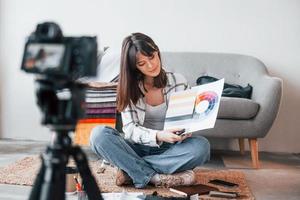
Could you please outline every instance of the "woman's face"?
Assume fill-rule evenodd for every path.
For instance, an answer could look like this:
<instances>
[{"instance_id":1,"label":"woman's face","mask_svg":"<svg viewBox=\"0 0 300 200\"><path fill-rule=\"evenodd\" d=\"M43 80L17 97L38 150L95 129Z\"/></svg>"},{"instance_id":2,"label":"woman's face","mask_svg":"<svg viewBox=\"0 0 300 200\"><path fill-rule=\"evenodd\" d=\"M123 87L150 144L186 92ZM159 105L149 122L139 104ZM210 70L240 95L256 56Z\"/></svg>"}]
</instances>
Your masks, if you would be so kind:
<instances>
[{"instance_id":1,"label":"woman's face","mask_svg":"<svg viewBox=\"0 0 300 200\"><path fill-rule=\"evenodd\" d=\"M149 56L145 56L139 52L138 52L136 56L137 57L137 61L136 65L139 70L146 76L150 77L154 77L153 78L159 75L161 68L161 63L160 59L158 55L158 52L154 52L152 56L148 57Z\"/></svg>"}]
</instances>

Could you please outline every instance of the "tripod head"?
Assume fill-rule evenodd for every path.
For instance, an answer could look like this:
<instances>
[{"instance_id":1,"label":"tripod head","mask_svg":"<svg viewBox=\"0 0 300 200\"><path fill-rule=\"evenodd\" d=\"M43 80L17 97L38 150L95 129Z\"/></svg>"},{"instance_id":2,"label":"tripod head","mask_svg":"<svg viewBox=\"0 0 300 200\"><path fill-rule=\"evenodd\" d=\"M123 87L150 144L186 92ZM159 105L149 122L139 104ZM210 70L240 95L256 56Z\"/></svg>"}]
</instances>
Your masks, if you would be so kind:
<instances>
[{"instance_id":1,"label":"tripod head","mask_svg":"<svg viewBox=\"0 0 300 200\"><path fill-rule=\"evenodd\" d=\"M55 81L47 79L37 79L36 82L37 86L36 93L37 99L37 103L43 115L42 124L49 126L52 130L56 131L57 130L74 131L77 121L84 116L84 106L85 90L85 86L82 84L74 82L68 82L57 80Z\"/></svg>"}]
</instances>

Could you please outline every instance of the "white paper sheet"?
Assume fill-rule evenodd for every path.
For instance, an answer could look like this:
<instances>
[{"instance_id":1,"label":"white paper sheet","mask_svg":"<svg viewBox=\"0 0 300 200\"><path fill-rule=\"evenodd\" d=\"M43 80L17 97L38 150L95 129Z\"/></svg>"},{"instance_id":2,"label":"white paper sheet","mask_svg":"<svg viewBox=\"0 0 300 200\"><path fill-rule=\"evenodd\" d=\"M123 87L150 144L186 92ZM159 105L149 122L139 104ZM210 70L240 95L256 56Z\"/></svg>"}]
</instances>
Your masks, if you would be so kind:
<instances>
[{"instance_id":1,"label":"white paper sheet","mask_svg":"<svg viewBox=\"0 0 300 200\"><path fill-rule=\"evenodd\" d=\"M145 195L141 192L124 192L120 193L102 193L102 196L104 200L141 200L145 199Z\"/></svg>"},{"instance_id":2,"label":"white paper sheet","mask_svg":"<svg viewBox=\"0 0 300 200\"><path fill-rule=\"evenodd\" d=\"M177 92L171 94L168 108L164 125L164 129L183 128L186 130L186 134L200 130L212 128L214 127L218 112L223 88L224 84L224 79L220 79L220 80L210 83L203 85L193 87L188 90Z\"/></svg>"}]
</instances>

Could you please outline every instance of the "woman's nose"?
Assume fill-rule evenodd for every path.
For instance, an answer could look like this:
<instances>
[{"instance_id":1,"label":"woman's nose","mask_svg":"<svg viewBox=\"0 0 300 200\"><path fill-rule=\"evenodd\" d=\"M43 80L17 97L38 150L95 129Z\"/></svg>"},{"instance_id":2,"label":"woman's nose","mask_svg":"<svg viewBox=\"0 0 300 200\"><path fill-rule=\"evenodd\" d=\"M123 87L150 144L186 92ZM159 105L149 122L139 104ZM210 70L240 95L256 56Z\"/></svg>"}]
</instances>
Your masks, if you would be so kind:
<instances>
[{"instance_id":1,"label":"woman's nose","mask_svg":"<svg viewBox=\"0 0 300 200\"><path fill-rule=\"evenodd\" d=\"M147 68L150 69L154 68L153 67L152 63L150 61L146 61L148 62L145 64L147 64Z\"/></svg>"}]
</instances>

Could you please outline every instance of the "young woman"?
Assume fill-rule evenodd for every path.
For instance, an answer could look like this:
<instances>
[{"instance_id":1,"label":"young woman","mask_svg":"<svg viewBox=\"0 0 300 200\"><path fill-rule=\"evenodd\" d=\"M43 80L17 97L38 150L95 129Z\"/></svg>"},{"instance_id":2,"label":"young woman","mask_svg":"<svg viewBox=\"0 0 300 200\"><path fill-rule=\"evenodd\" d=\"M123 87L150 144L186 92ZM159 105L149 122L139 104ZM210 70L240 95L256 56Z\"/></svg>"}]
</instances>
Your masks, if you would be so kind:
<instances>
[{"instance_id":1,"label":"young woman","mask_svg":"<svg viewBox=\"0 0 300 200\"><path fill-rule=\"evenodd\" d=\"M207 139L200 136L191 138L191 134L180 136L174 134L181 129L164 130L164 121L170 95L173 92L188 89L188 83L182 75L165 71L162 67L161 58L159 49L152 39L146 35L141 33L134 33L124 39L122 47L121 58L121 66L118 86L117 103L117 109L121 112L123 125L124 139L117 130L109 127L99 126L93 129L90 140L91 147L95 153L102 157L119 168L117 173L116 184L121 185L133 183L135 187L140 188L145 187L149 183L159 186L189 185L195 183L195 175L192 169L197 166L202 164L210 159L210 145Z\"/></svg>"}]
</instances>

